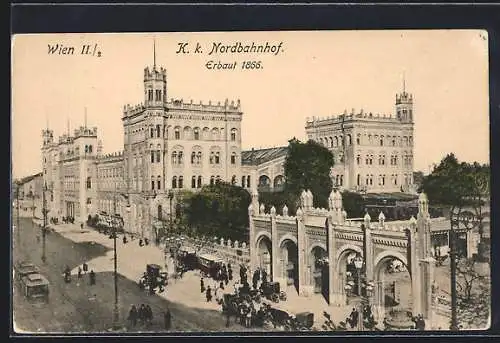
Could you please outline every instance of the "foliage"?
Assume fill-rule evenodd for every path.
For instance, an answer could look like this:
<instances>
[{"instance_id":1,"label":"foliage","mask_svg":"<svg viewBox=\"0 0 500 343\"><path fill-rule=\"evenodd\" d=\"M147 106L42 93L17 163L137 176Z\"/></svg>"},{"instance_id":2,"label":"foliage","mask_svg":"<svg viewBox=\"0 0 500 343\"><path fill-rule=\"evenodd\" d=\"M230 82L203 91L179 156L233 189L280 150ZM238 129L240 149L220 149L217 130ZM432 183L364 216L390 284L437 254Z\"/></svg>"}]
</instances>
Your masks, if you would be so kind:
<instances>
[{"instance_id":1,"label":"foliage","mask_svg":"<svg viewBox=\"0 0 500 343\"><path fill-rule=\"evenodd\" d=\"M241 241L246 239L248 224L248 207L251 201L250 194L241 187L222 182L211 185L207 185L202 188L200 192L184 197L183 204L183 210L187 224L196 231L197 235L215 236L227 238Z\"/></svg>"},{"instance_id":2,"label":"foliage","mask_svg":"<svg viewBox=\"0 0 500 343\"><path fill-rule=\"evenodd\" d=\"M259 202L264 204L266 208L267 213L273 205L275 207L278 214L282 215L282 210L285 203L288 208L288 215L294 215L298 206L298 198L296 195L292 194L286 190L279 192L261 192L259 195Z\"/></svg>"},{"instance_id":3,"label":"foliage","mask_svg":"<svg viewBox=\"0 0 500 343\"><path fill-rule=\"evenodd\" d=\"M365 214L365 206L366 204L363 196L358 193L348 191L344 191L342 194L342 200L344 209L347 213L349 218L362 218Z\"/></svg>"},{"instance_id":4,"label":"foliage","mask_svg":"<svg viewBox=\"0 0 500 343\"><path fill-rule=\"evenodd\" d=\"M484 197L489 195L490 173L490 169L488 165L481 165L476 162L472 164L464 162L459 162L455 155L451 153L444 157L441 161L439 165L435 167L431 174L425 177L419 190L427 193L430 203L455 207L476 206L483 203Z\"/></svg>"},{"instance_id":5,"label":"foliage","mask_svg":"<svg viewBox=\"0 0 500 343\"><path fill-rule=\"evenodd\" d=\"M491 289L489 273L489 264L477 264L475 259L460 259L457 265L457 305L458 309L457 314L459 322L464 329L471 328L486 328L488 324L489 320L491 305ZM485 270L481 270L481 267L486 267Z\"/></svg>"},{"instance_id":6,"label":"foliage","mask_svg":"<svg viewBox=\"0 0 500 343\"><path fill-rule=\"evenodd\" d=\"M335 324L331 318L330 314L329 314L325 311L324 310L323 315L325 319L324 323L321 328L324 331L347 331L347 326L346 322L341 321L339 324Z\"/></svg>"},{"instance_id":7,"label":"foliage","mask_svg":"<svg viewBox=\"0 0 500 343\"><path fill-rule=\"evenodd\" d=\"M284 165L285 173L285 188L291 197L299 197L302 190L310 190L314 196L313 203L314 207L320 207L327 208L329 195L333 186L330 174L331 169L334 164L334 159L332 153L326 148L311 139L306 143L299 142L295 137L289 141L289 148L287 157Z\"/></svg>"}]
</instances>

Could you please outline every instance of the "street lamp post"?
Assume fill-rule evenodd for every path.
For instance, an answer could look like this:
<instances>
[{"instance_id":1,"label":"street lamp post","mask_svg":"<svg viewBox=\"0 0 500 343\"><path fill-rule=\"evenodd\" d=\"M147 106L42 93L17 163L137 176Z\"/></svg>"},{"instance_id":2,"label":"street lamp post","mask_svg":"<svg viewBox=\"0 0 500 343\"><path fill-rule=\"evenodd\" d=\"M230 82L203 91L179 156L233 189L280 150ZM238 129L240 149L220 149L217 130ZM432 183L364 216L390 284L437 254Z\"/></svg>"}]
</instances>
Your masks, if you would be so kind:
<instances>
[{"instance_id":1,"label":"street lamp post","mask_svg":"<svg viewBox=\"0 0 500 343\"><path fill-rule=\"evenodd\" d=\"M46 204L45 191L47 190L47 186L45 182L44 187L42 193L42 206L43 204L42 211L43 217L42 238L42 262L45 263L46 261L46 236L47 216L47 211Z\"/></svg>"},{"instance_id":2,"label":"street lamp post","mask_svg":"<svg viewBox=\"0 0 500 343\"><path fill-rule=\"evenodd\" d=\"M374 282L366 280L366 276L362 275L362 270L365 263L362 257L358 254L354 259L353 262L357 272L357 290L360 300L358 306L358 330L363 332L364 328L364 305L370 305L369 298L374 288ZM352 290L353 283L354 282L350 281L346 284L345 288L347 291ZM363 295L362 290L363 286L365 291Z\"/></svg>"},{"instance_id":3,"label":"street lamp post","mask_svg":"<svg viewBox=\"0 0 500 343\"><path fill-rule=\"evenodd\" d=\"M174 195L173 191L169 189L168 194L170 209L169 216L170 226L171 231L173 226L172 221L172 203Z\"/></svg>"},{"instance_id":4,"label":"street lamp post","mask_svg":"<svg viewBox=\"0 0 500 343\"><path fill-rule=\"evenodd\" d=\"M117 264L117 228L114 222L111 222L112 228L113 239L114 259L114 298L113 321L113 327L115 330L119 329L119 319L118 296L118 287ZM113 195L113 215L116 215L116 184L115 186L115 191Z\"/></svg>"}]
</instances>

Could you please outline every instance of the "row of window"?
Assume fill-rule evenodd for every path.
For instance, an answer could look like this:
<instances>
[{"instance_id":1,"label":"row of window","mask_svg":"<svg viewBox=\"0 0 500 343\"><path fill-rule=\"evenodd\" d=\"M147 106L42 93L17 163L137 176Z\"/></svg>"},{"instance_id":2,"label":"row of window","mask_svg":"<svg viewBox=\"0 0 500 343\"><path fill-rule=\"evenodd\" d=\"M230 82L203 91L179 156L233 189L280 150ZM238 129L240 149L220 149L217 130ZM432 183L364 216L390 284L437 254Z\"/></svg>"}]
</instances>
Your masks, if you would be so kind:
<instances>
[{"instance_id":1,"label":"row of window","mask_svg":"<svg viewBox=\"0 0 500 343\"><path fill-rule=\"evenodd\" d=\"M373 174L367 174L364 179L364 184L368 186L372 186L374 177ZM378 185L381 186L385 186L386 184L386 176L385 174L382 174L378 175ZM391 174L390 179L391 184L396 185L398 185L398 175L396 174ZM407 185L412 183L412 179L411 175L407 174L404 174L404 184ZM362 183L362 177L359 173L357 176L357 184L359 187ZM338 185L342 186L342 175L340 175L340 184L337 180L337 186ZM337 179L338 179L339 175L337 175Z\"/></svg>"},{"instance_id":2,"label":"row of window","mask_svg":"<svg viewBox=\"0 0 500 343\"><path fill-rule=\"evenodd\" d=\"M201 129L197 127L193 129L186 127L183 129L178 126L173 129L173 139L179 140L182 139L187 140L191 139L195 140L206 139L204 140L212 139L216 139L220 138L221 130L217 128L212 128L212 131L208 128ZM153 127L149 127L149 138L162 138L169 135L168 128L164 126L158 124ZM237 141L237 128L232 128L230 132L230 141Z\"/></svg>"},{"instance_id":3,"label":"row of window","mask_svg":"<svg viewBox=\"0 0 500 343\"><path fill-rule=\"evenodd\" d=\"M162 101L162 90L155 90L154 93L152 89L149 89L147 93L148 95L148 101L153 101L154 98L154 101Z\"/></svg>"},{"instance_id":4,"label":"row of window","mask_svg":"<svg viewBox=\"0 0 500 343\"><path fill-rule=\"evenodd\" d=\"M404 155L403 158L403 163L406 167L407 166L412 164L413 156L411 155ZM366 165L373 165L374 155L370 154L366 155L365 162ZM390 165L394 166L398 165L398 156L396 155L391 155L390 158ZM386 156L384 155L379 155L378 158L378 164L381 165L385 165L386 163ZM357 165L361 165L362 159L360 154L358 154L356 158Z\"/></svg>"},{"instance_id":5,"label":"row of window","mask_svg":"<svg viewBox=\"0 0 500 343\"><path fill-rule=\"evenodd\" d=\"M123 173L123 168L107 168L105 169L99 169L97 173L98 177L101 178L108 178L119 177L123 177L124 171Z\"/></svg>"},{"instance_id":6,"label":"row of window","mask_svg":"<svg viewBox=\"0 0 500 343\"><path fill-rule=\"evenodd\" d=\"M356 139L356 145L371 145L376 144L382 146L413 146L413 140L412 136L387 136L375 134L376 135L368 134L364 134L364 139L361 134L357 134ZM318 138L319 143L324 146L333 148L348 145L346 146L352 145L352 137L350 133L346 135L325 137Z\"/></svg>"}]
</instances>

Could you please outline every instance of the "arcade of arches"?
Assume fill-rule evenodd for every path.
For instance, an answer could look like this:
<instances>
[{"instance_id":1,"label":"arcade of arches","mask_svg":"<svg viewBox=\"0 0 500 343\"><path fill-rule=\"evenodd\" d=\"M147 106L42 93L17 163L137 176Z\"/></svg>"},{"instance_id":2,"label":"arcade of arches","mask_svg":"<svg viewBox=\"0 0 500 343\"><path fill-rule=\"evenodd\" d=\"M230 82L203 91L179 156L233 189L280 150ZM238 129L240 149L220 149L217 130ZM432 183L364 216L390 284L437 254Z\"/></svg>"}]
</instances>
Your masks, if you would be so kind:
<instances>
[{"instance_id":1,"label":"arcade of arches","mask_svg":"<svg viewBox=\"0 0 500 343\"><path fill-rule=\"evenodd\" d=\"M332 305L346 305L350 298L365 294L363 283L359 284L359 280L373 281L375 288L370 297L370 303L374 306L378 316L383 316L387 308L395 306L416 313L420 313L427 319L430 315L433 260L430 256L430 219L425 195L420 196L418 218L402 222L385 222L383 214L373 223L368 214L363 221L350 221L342 209L340 192L333 192L330 196L330 205L328 210L312 208L312 194L304 191L301 197L301 205L295 217L277 215L274 206L269 213L265 213L263 204L259 204L255 195L249 208L250 222L250 249L251 269L262 268L266 270L272 281L279 282L282 289L292 293L295 289L300 296L322 296ZM354 261L355 256L361 256L365 262L360 270L356 269Z\"/></svg>"}]
</instances>

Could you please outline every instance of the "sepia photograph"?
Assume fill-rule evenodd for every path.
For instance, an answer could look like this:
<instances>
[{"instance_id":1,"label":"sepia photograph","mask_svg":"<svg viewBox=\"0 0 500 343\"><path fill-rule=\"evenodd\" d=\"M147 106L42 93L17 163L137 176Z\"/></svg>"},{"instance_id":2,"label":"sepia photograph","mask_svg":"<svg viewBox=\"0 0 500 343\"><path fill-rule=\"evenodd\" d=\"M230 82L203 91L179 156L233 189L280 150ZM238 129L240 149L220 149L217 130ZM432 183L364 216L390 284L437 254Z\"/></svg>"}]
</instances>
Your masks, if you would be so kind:
<instances>
[{"instance_id":1,"label":"sepia photograph","mask_svg":"<svg viewBox=\"0 0 500 343\"><path fill-rule=\"evenodd\" d=\"M487 30L360 30L21 34L12 35L11 164L11 270L12 328L18 334L50 334L137 333L149 334L218 333L348 332L488 330L491 324L489 63Z\"/></svg>"}]
</instances>

